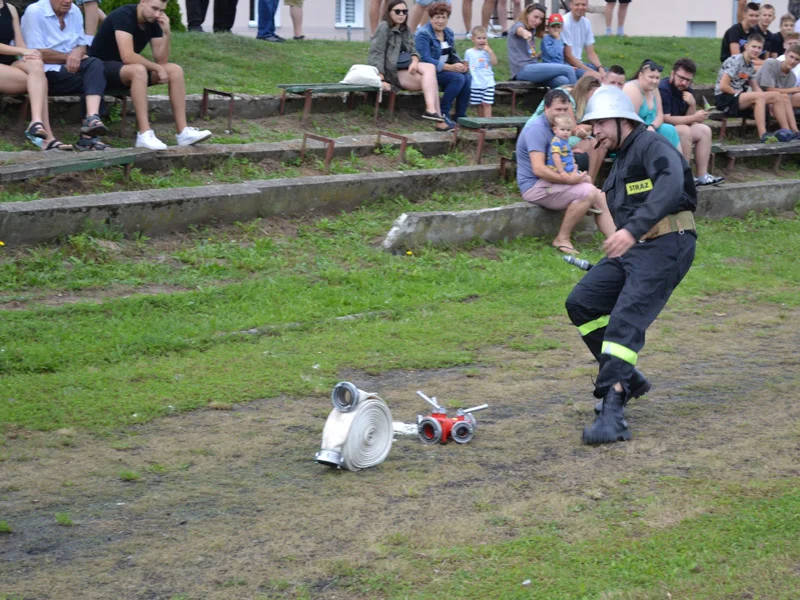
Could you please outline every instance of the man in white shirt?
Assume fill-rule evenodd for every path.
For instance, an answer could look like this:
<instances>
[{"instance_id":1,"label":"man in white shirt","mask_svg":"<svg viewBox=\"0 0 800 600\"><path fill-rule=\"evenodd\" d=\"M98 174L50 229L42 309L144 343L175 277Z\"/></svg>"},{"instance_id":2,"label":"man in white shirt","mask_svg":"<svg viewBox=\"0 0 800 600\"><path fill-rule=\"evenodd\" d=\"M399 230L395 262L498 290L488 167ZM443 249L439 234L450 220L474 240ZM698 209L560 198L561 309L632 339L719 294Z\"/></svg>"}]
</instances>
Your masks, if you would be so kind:
<instances>
[{"instance_id":1,"label":"man in white shirt","mask_svg":"<svg viewBox=\"0 0 800 600\"><path fill-rule=\"evenodd\" d=\"M588 5L588 0L572 0L571 10L565 17L562 38L565 45L564 52L564 62L575 68L577 78L581 78L585 73L602 81L605 76L605 70L594 49L594 38L590 22L585 16ZM585 48L589 64L583 62L583 52Z\"/></svg>"},{"instance_id":2,"label":"man in white shirt","mask_svg":"<svg viewBox=\"0 0 800 600\"><path fill-rule=\"evenodd\" d=\"M82 124L80 138L75 148L79 150L105 150L107 145L99 141L98 137L108 132L99 117L100 103L106 86L105 69L101 60L87 56L87 48L92 40L84 34L83 15L71 0L39 0L27 8L21 20L22 33L28 47L38 49L41 54L48 82L50 95L84 95L86 105L86 117Z\"/></svg>"}]
</instances>

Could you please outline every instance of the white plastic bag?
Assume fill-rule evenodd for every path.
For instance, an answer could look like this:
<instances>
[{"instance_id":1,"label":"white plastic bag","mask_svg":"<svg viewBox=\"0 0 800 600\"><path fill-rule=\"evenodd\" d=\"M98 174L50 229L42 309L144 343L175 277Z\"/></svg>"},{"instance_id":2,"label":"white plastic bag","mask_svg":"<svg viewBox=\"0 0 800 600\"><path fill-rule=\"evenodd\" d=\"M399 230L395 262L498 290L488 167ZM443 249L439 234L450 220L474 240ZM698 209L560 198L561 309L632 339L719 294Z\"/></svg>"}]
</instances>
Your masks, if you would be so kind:
<instances>
[{"instance_id":1,"label":"white plastic bag","mask_svg":"<svg viewBox=\"0 0 800 600\"><path fill-rule=\"evenodd\" d=\"M379 73L376 67L370 65L356 64L351 66L343 80L338 83L343 84L365 86L374 86L380 88L382 83Z\"/></svg>"}]
</instances>

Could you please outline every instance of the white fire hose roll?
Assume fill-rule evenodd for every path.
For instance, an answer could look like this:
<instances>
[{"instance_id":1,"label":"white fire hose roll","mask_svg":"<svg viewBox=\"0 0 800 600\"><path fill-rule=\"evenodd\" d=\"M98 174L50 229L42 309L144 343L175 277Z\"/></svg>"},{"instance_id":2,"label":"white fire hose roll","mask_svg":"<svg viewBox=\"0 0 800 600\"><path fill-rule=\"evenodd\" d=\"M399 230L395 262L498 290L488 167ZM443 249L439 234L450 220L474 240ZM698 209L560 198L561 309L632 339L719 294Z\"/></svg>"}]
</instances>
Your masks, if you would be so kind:
<instances>
[{"instance_id":1,"label":"white fire hose roll","mask_svg":"<svg viewBox=\"0 0 800 600\"><path fill-rule=\"evenodd\" d=\"M355 392L355 401L346 408L346 412L342 412L337 392L343 384L338 384L334 391L334 409L330 414L324 426L322 440L322 450L316 454L316 460L321 463L354 471L378 465L388 456L393 438L393 426L391 414L388 407L382 399L376 395L359 390L351 384L349 389Z\"/></svg>"}]
</instances>

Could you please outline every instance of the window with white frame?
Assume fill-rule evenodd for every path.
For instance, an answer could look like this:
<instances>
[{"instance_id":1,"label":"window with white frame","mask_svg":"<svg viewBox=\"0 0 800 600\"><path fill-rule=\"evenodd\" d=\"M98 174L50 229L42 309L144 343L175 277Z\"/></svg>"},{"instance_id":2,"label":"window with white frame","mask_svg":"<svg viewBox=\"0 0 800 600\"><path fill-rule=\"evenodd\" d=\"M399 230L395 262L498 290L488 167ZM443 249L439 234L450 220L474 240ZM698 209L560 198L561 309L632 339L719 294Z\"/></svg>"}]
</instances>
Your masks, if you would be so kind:
<instances>
[{"instance_id":1,"label":"window with white frame","mask_svg":"<svg viewBox=\"0 0 800 600\"><path fill-rule=\"evenodd\" d=\"M336 0L335 13L335 27L340 28L352 27L353 28L364 28L364 0Z\"/></svg>"}]
</instances>

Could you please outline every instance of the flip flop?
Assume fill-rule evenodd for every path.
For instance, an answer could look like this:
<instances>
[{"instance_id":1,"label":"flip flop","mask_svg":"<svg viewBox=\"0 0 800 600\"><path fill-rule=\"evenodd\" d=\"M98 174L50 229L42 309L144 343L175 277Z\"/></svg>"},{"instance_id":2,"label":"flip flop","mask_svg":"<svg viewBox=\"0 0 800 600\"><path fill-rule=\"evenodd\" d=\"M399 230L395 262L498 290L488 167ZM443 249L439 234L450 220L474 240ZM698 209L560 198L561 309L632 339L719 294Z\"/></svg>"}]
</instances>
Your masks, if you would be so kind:
<instances>
[{"instance_id":1,"label":"flip flop","mask_svg":"<svg viewBox=\"0 0 800 600\"><path fill-rule=\"evenodd\" d=\"M54 150L61 151L72 151L74 147L70 144L66 144L56 139L54 139L43 149L46 151L50 151Z\"/></svg>"},{"instance_id":2,"label":"flip flop","mask_svg":"<svg viewBox=\"0 0 800 600\"><path fill-rule=\"evenodd\" d=\"M579 250L578 252L574 247L566 245L559 245L554 247L563 253L571 255L575 255L579 254Z\"/></svg>"},{"instance_id":3,"label":"flip flop","mask_svg":"<svg viewBox=\"0 0 800 600\"><path fill-rule=\"evenodd\" d=\"M45 139L48 137L45 129L42 122L37 121L30 124L29 128L25 131L27 136L41 139Z\"/></svg>"}]
</instances>

